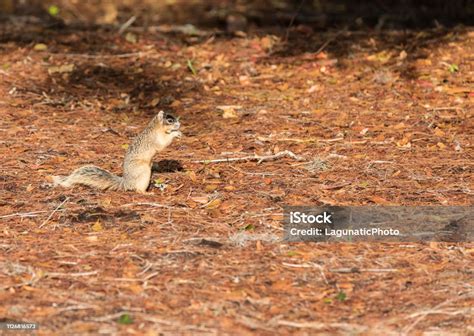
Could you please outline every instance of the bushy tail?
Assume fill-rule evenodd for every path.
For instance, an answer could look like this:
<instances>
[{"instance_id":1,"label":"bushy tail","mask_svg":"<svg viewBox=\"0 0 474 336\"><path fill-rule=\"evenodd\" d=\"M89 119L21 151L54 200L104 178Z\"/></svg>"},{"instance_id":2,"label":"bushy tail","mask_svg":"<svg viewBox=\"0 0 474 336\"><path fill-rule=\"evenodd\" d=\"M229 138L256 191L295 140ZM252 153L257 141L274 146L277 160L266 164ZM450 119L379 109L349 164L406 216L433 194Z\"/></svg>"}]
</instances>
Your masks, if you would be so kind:
<instances>
[{"instance_id":1,"label":"bushy tail","mask_svg":"<svg viewBox=\"0 0 474 336\"><path fill-rule=\"evenodd\" d=\"M123 190L123 178L115 175L103 169L93 166L83 166L73 171L70 175L65 177L57 176L53 176L53 181L55 186L59 185L68 188L76 184L86 185L87 186L103 190L109 189L112 190Z\"/></svg>"}]
</instances>

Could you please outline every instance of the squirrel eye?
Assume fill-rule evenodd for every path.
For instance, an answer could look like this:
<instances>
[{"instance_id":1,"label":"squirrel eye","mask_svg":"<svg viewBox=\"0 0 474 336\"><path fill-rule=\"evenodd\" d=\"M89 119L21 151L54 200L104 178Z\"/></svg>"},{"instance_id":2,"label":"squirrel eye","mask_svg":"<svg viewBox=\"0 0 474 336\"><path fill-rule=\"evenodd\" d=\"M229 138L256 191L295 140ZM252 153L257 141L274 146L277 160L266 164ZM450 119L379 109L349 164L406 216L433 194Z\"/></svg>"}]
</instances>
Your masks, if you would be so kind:
<instances>
[{"instance_id":1,"label":"squirrel eye","mask_svg":"<svg viewBox=\"0 0 474 336\"><path fill-rule=\"evenodd\" d=\"M174 119L172 118L167 118L166 120L168 124L170 124L174 123Z\"/></svg>"}]
</instances>

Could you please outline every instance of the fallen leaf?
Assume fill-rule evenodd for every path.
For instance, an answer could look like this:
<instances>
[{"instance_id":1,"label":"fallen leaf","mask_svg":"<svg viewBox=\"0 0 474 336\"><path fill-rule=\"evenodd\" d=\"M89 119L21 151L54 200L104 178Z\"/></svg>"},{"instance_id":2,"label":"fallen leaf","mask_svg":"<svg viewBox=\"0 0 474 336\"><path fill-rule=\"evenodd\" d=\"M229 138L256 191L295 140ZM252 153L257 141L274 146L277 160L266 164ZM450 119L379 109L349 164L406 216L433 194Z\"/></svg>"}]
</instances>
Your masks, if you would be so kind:
<instances>
[{"instance_id":1,"label":"fallen leaf","mask_svg":"<svg viewBox=\"0 0 474 336\"><path fill-rule=\"evenodd\" d=\"M58 6L54 5L50 5L48 8L48 13L52 16L54 17L58 15L60 11Z\"/></svg>"},{"instance_id":2,"label":"fallen leaf","mask_svg":"<svg viewBox=\"0 0 474 336\"><path fill-rule=\"evenodd\" d=\"M197 72L193 64L192 60L187 59L189 60L187 60L187 65L188 69L192 72L193 75L197 75Z\"/></svg>"},{"instance_id":3,"label":"fallen leaf","mask_svg":"<svg viewBox=\"0 0 474 336\"><path fill-rule=\"evenodd\" d=\"M447 68L450 73L454 73L459 71L459 68L457 64L448 64Z\"/></svg>"},{"instance_id":4,"label":"fallen leaf","mask_svg":"<svg viewBox=\"0 0 474 336\"><path fill-rule=\"evenodd\" d=\"M260 39L260 44L262 48L266 51L270 51L280 40L281 39L276 36L272 35L268 35Z\"/></svg>"},{"instance_id":5,"label":"fallen leaf","mask_svg":"<svg viewBox=\"0 0 474 336\"><path fill-rule=\"evenodd\" d=\"M209 199L208 196L193 196L195 197L191 197L190 199L195 202L198 203L204 204L208 203Z\"/></svg>"},{"instance_id":6,"label":"fallen leaf","mask_svg":"<svg viewBox=\"0 0 474 336\"><path fill-rule=\"evenodd\" d=\"M137 35L133 33L129 32L125 35L125 40L128 42L133 43L137 43Z\"/></svg>"},{"instance_id":7,"label":"fallen leaf","mask_svg":"<svg viewBox=\"0 0 474 336\"><path fill-rule=\"evenodd\" d=\"M208 184L210 185L205 185L207 186L203 189L207 192L211 192L215 191L218 187L218 185L214 184Z\"/></svg>"},{"instance_id":8,"label":"fallen leaf","mask_svg":"<svg viewBox=\"0 0 474 336\"><path fill-rule=\"evenodd\" d=\"M411 136L410 134L406 134L402 139L396 142L397 147L399 147L410 148L411 146L410 140Z\"/></svg>"},{"instance_id":9,"label":"fallen leaf","mask_svg":"<svg viewBox=\"0 0 474 336\"><path fill-rule=\"evenodd\" d=\"M383 205L389 205L392 203L387 200L379 196L371 196L367 198L376 204Z\"/></svg>"},{"instance_id":10,"label":"fallen leaf","mask_svg":"<svg viewBox=\"0 0 474 336\"><path fill-rule=\"evenodd\" d=\"M335 298L340 301L343 302L347 299L347 296L345 292L344 291L340 291L336 296Z\"/></svg>"},{"instance_id":11,"label":"fallen leaf","mask_svg":"<svg viewBox=\"0 0 474 336\"><path fill-rule=\"evenodd\" d=\"M187 171L186 173L192 182L195 183L197 182L197 177L195 172L193 171Z\"/></svg>"},{"instance_id":12,"label":"fallen leaf","mask_svg":"<svg viewBox=\"0 0 474 336\"><path fill-rule=\"evenodd\" d=\"M134 294L139 294L143 292L143 287L141 285L135 284L130 284L128 287L129 290Z\"/></svg>"},{"instance_id":13,"label":"fallen leaf","mask_svg":"<svg viewBox=\"0 0 474 336\"><path fill-rule=\"evenodd\" d=\"M250 79L248 76L239 76L239 81L242 86L247 86L251 84Z\"/></svg>"},{"instance_id":14,"label":"fallen leaf","mask_svg":"<svg viewBox=\"0 0 474 336\"><path fill-rule=\"evenodd\" d=\"M280 292L284 292L290 290L293 286L291 281L286 279L281 279L274 282L273 282L271 286L273 290L276 290Z\"/></svg>"},{"instance_id":15,"label":"fallen leaf","mask_svg":"<svg viewBox=\"0 0 474 336\"><path fill-rule=\"evenodd\" d=\"M242 108L242 106L238 105L219 105L221 106L216 106L217 109L224 111L227 109L233 109L237 110Z\"/></svg>"},{"instance_id":16,"label":"fallen leaf","mask_svg":"<svg viewBox=\"0 0 474 336\"><path fill-rule=\"evenodd\" d=\"M69 73L73 71L75 66L73 65L75 64L62 64L64 65L57 66L53 66L48 68L48 72L49 74L60 73Z\"/></svg>"},{"instance_id":17,"label":"fallen leaf","mask_svg":"<svg viewBox=\"0 0 474 336\"><path fill-rule=\"evenodd\" d=\"M239 229L239 230L246 231L251 231L255 229L255 226L253 224L249 224L245 226Z\"/></svg>"},{"instance_id":18,"label":"fallen leaf","mask_svg":"<svg viewBox=\"0 0 474 336\"><path fill-rule=\"evenodd\" d=\"M36 45L32 48L36 51L46 51L48 48L46 44L42 43L37 43L39 44L34 44Z\"/></svg>"},{"instance_id":19,"label":"fallen leaf","mask_svg":"<svg viewBox=\"0 0 474 336\"><path fill-rule=\"evenodd\" d=\"M320 89L319 85L313 85L306 91L309 93L313 93L319 90Z\"/></svg>"},{"instance_id":20,"label":"fallen leaf","mask_svg":"<svg viewBox=\"0 0 474 336\"><path fill-rule=\"evenodd\" d=\"M109 197L104 197L106 198L101 198L99 202L99 203L101 206L101 207L105 208L109 206L110 206L111 202L111 198Z\"/></svg>"},{"instance_id":21,"label":"fallen leaf","mask_svg":"<svg viewBox=\"0 0 474 336\"><path fill-rule=\"evenodd\" d=\"M384 50L376 54L371 55L367 57L367 60L371 61L375 61L379 62L383 64L387 62L391 59L392 55L392 53Z\"/></svg>"},{"instance_id":22,"label":"fallen leaf","mask_svg":"<svg viewBox=\"0 0 474 336\"><path fill-rule=\"evenodd\" d=\"M274 181L270 178L265 178L264 181L265 184L268 185L272 184L273 182Z\"/></svg>"},{"instance_id":23,"label":"fallen leaf","mask_svg":"<svg viewBox=\"0 0 474 336\"><path fill-rule=\"evenodd\" d=\"M235 110L239 108L241 108L241 106L238 106L230 105L228 106L217 106L217 109L219 109L223 111L222 117L225 119L238 118L238 115L236 111Z\"/></svg>"},{"instance_id":24,"label":"fallen leaf","mask_svg":"<svg viewBox=\"0 0 474 336\"><path fill-rule=\"evenodd\" d=\"M396 126L393 126L394 129L398 129L397 130L406 128L406 126L403 122L399 122L401 123L394 125Z\"/></svg>"},{"instance_id":25,"label":"fallen leaf","mask_svg":"<svg viewBox=\"0 0 474 336\"><path fill-rule=\"evenodd\" d=\"M213 200L207 204L206 204L205 208L208 209L215 209L219 207L221 205L222 201L219 199L217 198Z\"/></svg>"},{"instance_id":26,"label":"fallen leaf","mask_svg":"<svg viewBox=\"0 0 474 336\"><path fill-rule=\"evenodd\" d=\"M288 90L289 86L290 85L286 82L287 83L284 83L280 85L277 86L277 89L283 92L284 91Z\"/></svg>"},{"instance_id":27,"label":"fallen leaf","mask_svg":"<svg viewBox=\"0 0 474 336\"><path fill-rule=\"evenodd\" d=\"M468 87L453 87L449 88L445 88L445 90L448 94L452 94L452 95L456 94L465 93L469 93L473 91L473 89Z\"/></svg>"},{"instance_id":28,"label":"fallen leaf","mask_svg":"<svg viewBox=\"0 0 474 336\"><path fill-rule=\"evenodd\" d=\"M438 142L437 145L439 149L445 149L446 147L446 145L444 143L440 142Z\"/></svg>"},{"instance_id":29,"label":"fallen leaf","mask_svg":"<svg viewBox=\"0 0 474 336\"><path fill-rule=\"evenodd\" d=\"M92 230L96 232L99 232L103 230L103 228L100 222L100 220L97 220L92 227Z\"/></svg>"},{"instance_id":30,"label":"fallen leaf","mask_svg":"<svg viewBox=\"0 0 474 336\"><path fill-rule=\"evenodd\" d=\"M133 319L131 315L127 314L122 314L118 319L117 321L119 324L128 325L133 323Z\"/></svg>"},{"instance_id":31,"label":"fallen leaf","mask_svg":"<svg viewBox=\"0 0 474 336\"><path fill-rule=\"evenodd\" d=\"M150 107L155 107L159 104L160 100L160 98L154 98L154 100L153 98L149 104Z\"/></svg>"}]
</instances>

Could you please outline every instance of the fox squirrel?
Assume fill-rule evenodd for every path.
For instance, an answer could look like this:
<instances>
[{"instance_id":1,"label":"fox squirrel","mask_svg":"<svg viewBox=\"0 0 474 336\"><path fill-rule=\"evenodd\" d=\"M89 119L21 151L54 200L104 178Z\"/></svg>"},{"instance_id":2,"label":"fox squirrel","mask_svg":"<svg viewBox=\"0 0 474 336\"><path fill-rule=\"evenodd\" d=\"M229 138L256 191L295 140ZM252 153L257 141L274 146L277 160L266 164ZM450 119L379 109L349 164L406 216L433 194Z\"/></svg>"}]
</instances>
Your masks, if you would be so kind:
<instances>
[{"instance_id":1,"label":"fox squirrel","mask_svg":"<svg viewBox=\"0 0 474 336\"><path fill-rule=\"evenodd\" d=\"M151 176L152 159L155 154L170 145L172 141L175 137L181 137L182 133L179 131L180 123L178 119L170 115L160 111L150 122L146 128L134 138L125 155L123 166L123 177L117 176L103 169L93 166L83 166L73 171L70 175L65 177L57 176L53 176L53 181L55 186L60 185L64 187L70 187L76 184L80 184L104 190L122 190L126 191L130 190L145 193L149 185Z\"/></svg>"}]
</instances>

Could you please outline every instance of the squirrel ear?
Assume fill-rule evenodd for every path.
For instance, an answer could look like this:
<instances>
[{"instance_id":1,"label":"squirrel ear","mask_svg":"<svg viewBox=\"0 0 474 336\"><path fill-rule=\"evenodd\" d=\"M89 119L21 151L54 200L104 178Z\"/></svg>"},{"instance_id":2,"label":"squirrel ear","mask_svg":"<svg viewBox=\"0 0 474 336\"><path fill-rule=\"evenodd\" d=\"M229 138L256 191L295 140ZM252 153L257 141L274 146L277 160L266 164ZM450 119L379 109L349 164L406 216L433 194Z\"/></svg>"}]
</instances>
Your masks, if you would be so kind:
<instances>
[{"instance_id":1,"label":"squirrel ear","mask_svg":"<svg viewBox=\"0 0 474 336\"><path fill-rule=\"evenodd\" d=\"M155 127L163 124L164 114L163 110L162 112L161 110L157 115L156 114L150 122L149 125L152 125L150 126Z\"/></svg>"},{"instance_id":2,"label":"squirrel ear","mask_svg":"<svg viewBox=\"0 0 474 336\"><path fill-rule=\"evenodd\" d=\"M157 115L156 117L158 121L162 122L164 117L164 111L160 111Z\"/></svg>"}]
</instances>

